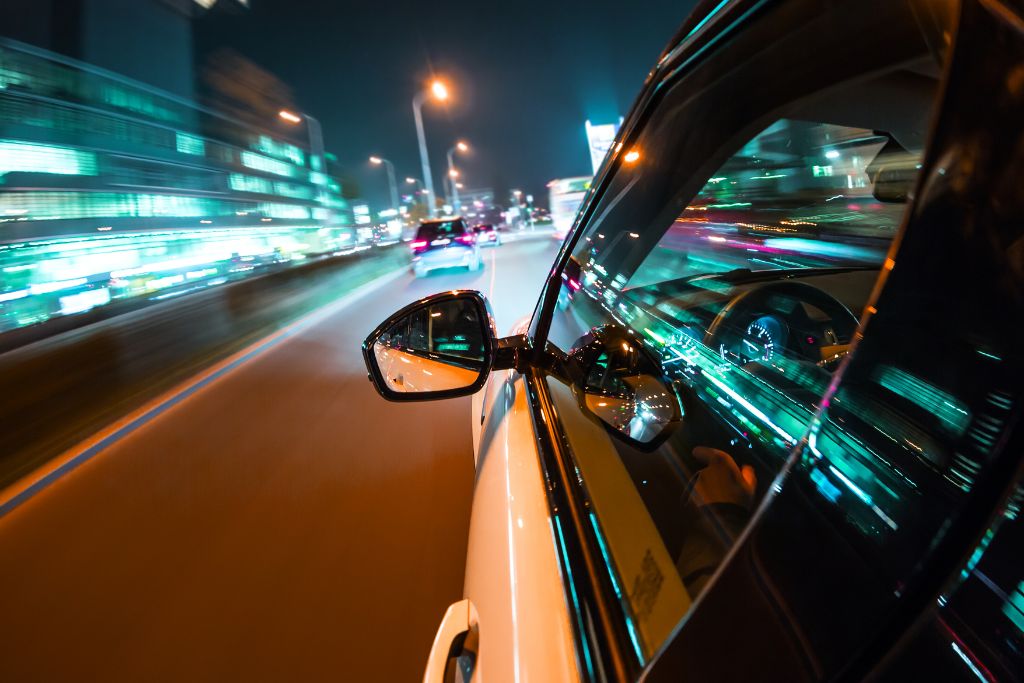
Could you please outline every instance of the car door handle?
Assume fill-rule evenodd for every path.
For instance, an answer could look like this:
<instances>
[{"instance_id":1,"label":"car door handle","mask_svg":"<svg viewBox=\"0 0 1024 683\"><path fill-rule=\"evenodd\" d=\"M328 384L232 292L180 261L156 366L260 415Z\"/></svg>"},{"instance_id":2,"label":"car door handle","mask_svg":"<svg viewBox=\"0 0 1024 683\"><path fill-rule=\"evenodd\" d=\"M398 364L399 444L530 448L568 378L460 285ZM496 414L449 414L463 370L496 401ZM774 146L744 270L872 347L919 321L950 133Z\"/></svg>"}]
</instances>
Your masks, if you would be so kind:
<instances>
[{"instance_id":1,"label":"car door handle","mask_svg":"<svg viewBox=\"0 0 1024 683\"><path fill-rule=\"evenodd\" d=\"M475 609L469 599L464 599L449 605L439 626L430 651L423 679L424 683L441 683L444 679L447 663L451 657L457 654L456 650L461 647L466 635L476 624Z\"/></svg>"}]
</instances>

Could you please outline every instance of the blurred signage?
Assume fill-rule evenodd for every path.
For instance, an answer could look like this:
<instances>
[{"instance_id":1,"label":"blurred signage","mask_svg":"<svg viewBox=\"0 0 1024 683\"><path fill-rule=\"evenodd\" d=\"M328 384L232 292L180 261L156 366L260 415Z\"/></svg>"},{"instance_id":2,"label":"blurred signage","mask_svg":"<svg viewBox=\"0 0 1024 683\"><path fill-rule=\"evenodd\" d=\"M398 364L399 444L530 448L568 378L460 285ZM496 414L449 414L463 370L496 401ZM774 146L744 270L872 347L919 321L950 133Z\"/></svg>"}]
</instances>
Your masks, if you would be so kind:
<instances>
[{"instance_id":1,"label":"blurred signage","mask_svg":"<svg viewBox=\"0 0 1024 683\"><path fill-rule=\"evenodd\" d=\"M362 225L369 224L371 221L369 206L365 204L358 204L352 206L355 222L358 225Z\"/></svg>"},{"instance_id":2,"label":"blurred signage","mask_svg":"<svg viewBox=\"0 0 1024 683\"><path fill-rule=\"evenodd\" d=\"M598 124L592 124L588 119L585 123L593 170L595 175L608 152L615 140L618 131L623 121L621 116L618 123Z\"/></svg>"}]
</instances>

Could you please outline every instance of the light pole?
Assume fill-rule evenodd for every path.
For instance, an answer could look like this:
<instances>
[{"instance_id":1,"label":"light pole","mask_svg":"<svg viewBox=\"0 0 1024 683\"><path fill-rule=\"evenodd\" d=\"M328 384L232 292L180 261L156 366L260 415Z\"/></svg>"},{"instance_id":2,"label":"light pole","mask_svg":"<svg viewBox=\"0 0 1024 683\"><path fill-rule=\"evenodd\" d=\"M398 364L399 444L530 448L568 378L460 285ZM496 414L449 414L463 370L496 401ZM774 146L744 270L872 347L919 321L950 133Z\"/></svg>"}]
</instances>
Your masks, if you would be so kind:
<instances>
[{"instance_id":1,"label":"light pole","mask_svg":"<svg viewBox=\"0 0 1024 683\"><path fill-rule=\"evenodd\" d=\"M457 141L447 152L447 164L449 181L451 189L451 204L456 215L460 214L460 202L457 188L455 181L459 174L457 170L454 166L453 157L454 153L458 151L463 153L468 152L469 148L468 144L463 141Z\"/></svg>"},{"instance_id":2,"label":"light pole","mask_svg":"<svg viewBox=\"0 0 1024 683\"><path fill-rule=\"evenodd\" d=\"M413 97L412 104L417 132L422 170L425 185L429 216L432 218L436 216L436 202L422 118L422 106L428 95L437 101L444 102L448 97L448 90L445 84L440 80L436 80L431 83L429 91L422 90Z\"/></svg>"},{"instance_id":3,"label":"light pole","mask_svg":"<svg viewBox=\"0 0 1024 683\"><path fill-rule=\"evenodd\" d=\"M424 201L424 208L426 208L426 203L424 198L426 191L423 187L423 183L419 178L411 177L407 177L405 180L406 184L413 185L412 201L410 205L410 212L420 201Z\"/></svg>"},{"instance_id":4,"label":"light pole","mask_svg":"<svg viewBox=\"0 0 1024 683\"><path fill-rule=\"evenodd\" d=\"M524 222L522 218L522 204L521 200L522 194L522 190L514 189L511 193L513 202L516 208L516 216L521 222L518 229L522 230L522 222Z\"/></svg>"},{"instance_id":5,"label":"light pole","mask_svg":"<svg viewBox=\"0 0 1024 683\"><path fill-rule=\"evenodd\" d=\"M398 194L393 163L385 158L374 156L370 156L369 161L375 165L384 165L386 169L389 183L390 199L391 207L394 212L396 217L400 216L399 209Z\"/></svg>"},{"instance_id":6,"label":"light pole","mask_svg":"<svg viewBox=\"0 0 1024 683\"><path fill-rule=\"evenodd\" d=\"M294 125L305 121L309 137L310 151L310 163L311 181L316 187L316 193L317 201L320 205L328 210L328 223L332 222L333 210L327 205L326 198L327 177L322 128L318 120L309 114L296 114L287 110L279 110L279 117L283 120ZM319 172L324 182L319 182L311 175L315 172ZM318 160L316 164L313 160Z\"/></svg>"}]
</instances>

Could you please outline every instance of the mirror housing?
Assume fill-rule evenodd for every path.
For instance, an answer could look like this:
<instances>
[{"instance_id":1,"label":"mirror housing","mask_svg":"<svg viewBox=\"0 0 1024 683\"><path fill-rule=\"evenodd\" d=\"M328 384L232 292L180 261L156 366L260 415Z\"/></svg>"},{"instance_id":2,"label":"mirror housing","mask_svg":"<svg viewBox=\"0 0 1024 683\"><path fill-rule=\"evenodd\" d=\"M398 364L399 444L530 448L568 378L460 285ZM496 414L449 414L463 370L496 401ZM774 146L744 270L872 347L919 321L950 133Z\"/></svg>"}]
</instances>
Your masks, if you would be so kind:
<instances>
[{"instance_id":1,"label":"mirror housing","mask_svg":"<svg viewBox=\"0 0 1024 683\"><path fill-rule=\"evenodd\" d=\"M681 421L682 413L674 385L665 375L660 363L638 336L616 325L607 325L594 329L578 341L569 356L567 365L572 368L574 393L582 410L597 421L614 436L643 451L653 451L668 438Z\"/></svg>"},{"instance_id":2,"label":"mirror housing","mask_svg":"<svg viewBox=\"0 0 1024 683\"><path fill-rule=\"evenodd\" d=\"M473 394L482 388L494 364L499 347L492 316L486 299L478 292L470 290L456 290L426 297L403 308L382 322L363 342L362 351L369 378L380 395L389 401L421 401L445 399Z\"/></svg>"}]
</instances>

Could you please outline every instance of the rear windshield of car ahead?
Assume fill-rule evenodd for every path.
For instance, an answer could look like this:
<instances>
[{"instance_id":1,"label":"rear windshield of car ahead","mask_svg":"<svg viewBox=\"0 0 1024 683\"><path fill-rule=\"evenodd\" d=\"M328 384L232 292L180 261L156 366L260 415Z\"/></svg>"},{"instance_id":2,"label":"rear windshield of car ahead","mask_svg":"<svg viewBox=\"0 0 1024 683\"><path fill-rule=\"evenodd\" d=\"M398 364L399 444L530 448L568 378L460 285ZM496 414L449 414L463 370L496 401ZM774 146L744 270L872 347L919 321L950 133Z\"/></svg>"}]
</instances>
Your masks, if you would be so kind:
<instances>
[{"instance_id":1,"label":"rear windshield of car ahead","mask_svg":"<svg viewBox=\"0 0 1024 683\"><path fill-rule=\"evenodd\" d=\"M456 237L464 234L466 230L464 223L460 220L453 220L422 224L419 228L417 234L417 239L422 240L431 240L446 237Z\"/></svg>"}]
</instances>

